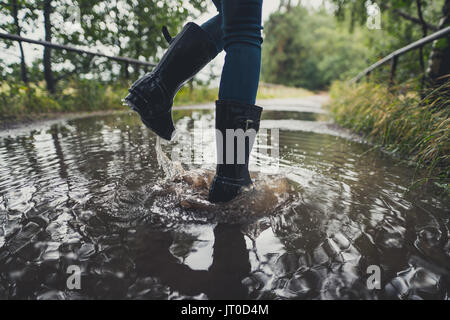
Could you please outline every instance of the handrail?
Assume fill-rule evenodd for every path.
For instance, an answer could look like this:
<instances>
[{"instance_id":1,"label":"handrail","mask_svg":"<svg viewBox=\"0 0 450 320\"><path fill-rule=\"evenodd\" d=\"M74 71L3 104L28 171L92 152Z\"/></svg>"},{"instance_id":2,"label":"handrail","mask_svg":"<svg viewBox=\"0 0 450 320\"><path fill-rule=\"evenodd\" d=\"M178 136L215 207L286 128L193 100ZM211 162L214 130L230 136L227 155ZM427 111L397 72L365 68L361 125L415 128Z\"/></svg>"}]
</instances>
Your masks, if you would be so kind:
<instances>
[{"instance_id":1,"label":"handrail","mask_svg":"<svg viewBox=\"0 0 450 320\"><path fill-rule=\"evenodd\" d=\"M374 70L392 60L392 64L393 72L395 72L398 57L412 50L422 47L427 44L443 37L450 34L450 26L443 29L426 37L421 39L402 48L395 51L384 58L380 60L366 69L360 73L349 82L355 83L361 80L365 76L369 74Z\"/></svg>"},{"instance_id":2,"label":"handrail","mask_svg":"<svg viewBox=\"0 0 450 320\"><path fill-rule=\"evenodd\" d=\"M0 38L16 41L20 41L35 44L57 49L65 50L74 52L107 58L111 60L133 64L148 66L153 67L155 66L155 64L135 59L124 57L108 55L103 53L86 50L65 45L56 44L51 42L44 41L27 38L12 34L0 33Z\"/></svg>"}]
</instances>

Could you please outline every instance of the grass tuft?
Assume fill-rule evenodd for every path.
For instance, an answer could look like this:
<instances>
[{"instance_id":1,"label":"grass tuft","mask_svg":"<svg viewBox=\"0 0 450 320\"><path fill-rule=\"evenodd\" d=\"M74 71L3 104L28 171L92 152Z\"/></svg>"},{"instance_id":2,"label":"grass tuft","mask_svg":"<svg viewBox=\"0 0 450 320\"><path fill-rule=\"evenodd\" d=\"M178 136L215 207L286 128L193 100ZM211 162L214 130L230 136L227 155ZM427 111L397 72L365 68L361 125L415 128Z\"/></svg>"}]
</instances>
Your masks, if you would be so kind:
<instances>
[{"instance_id":1,"label":"grass tuft","mask_svg":"<svg viewBox=\"0 0 450 320\"><path fill-rule=\"evenodd\" d=\"M386 85L368 82L352 85L342 82L335 82L331 89L331 102L329 107L337 122L339 124L363 135L378 146L382 146L384 150L402 155L415 162L418 170L425 169L425 177L413 181L412 187L431 183L443 190L445 194L450 195L449 175L450 177L450 80L444 84L431 90L422 98L413 87L404 84L395 88L388 88Z\"/></svg>"}]
</instances>

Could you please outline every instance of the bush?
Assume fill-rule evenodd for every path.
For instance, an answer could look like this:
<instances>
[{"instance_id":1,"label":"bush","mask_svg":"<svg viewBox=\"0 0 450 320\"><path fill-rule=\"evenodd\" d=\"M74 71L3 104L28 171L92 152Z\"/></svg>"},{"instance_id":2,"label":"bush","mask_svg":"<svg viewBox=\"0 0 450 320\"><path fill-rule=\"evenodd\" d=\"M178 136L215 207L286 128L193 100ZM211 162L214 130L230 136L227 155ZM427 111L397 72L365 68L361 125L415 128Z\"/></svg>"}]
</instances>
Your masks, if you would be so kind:
<instances>
[{"instance_id":1,"label":"bush","mask_svg":"<svg viewBox=\"0 0 450 320\"><path fill-rule=\"evenodd\" d=\"M22 115L27 115L31 113L56 112L61 110L60 104L49 95L41 87L33 85L28 86L18 83L8 83L4 82L0 84L0 119L4 119L13 118Z\"/></svg>"},{"instance_id":2,"label":"bush","mask_svg":"<svg viewBox=\"0 0 450 320\"><path fill-rule=\"evenodd\" d=\"M425 98L421 98L415 91L405 86L390 89L383 84L365 83L352 85L342 82L334 83L331 90L332 101L330 105L330 109L338 123L344 126L364 135L376 144L391 152L395 152L405 156L417 163L417 167L426 168L426 177L414 182L421 183L431 181L449 191L450 161L450 80L444 85L429 91Z\"/></svg>"}]
</instances>

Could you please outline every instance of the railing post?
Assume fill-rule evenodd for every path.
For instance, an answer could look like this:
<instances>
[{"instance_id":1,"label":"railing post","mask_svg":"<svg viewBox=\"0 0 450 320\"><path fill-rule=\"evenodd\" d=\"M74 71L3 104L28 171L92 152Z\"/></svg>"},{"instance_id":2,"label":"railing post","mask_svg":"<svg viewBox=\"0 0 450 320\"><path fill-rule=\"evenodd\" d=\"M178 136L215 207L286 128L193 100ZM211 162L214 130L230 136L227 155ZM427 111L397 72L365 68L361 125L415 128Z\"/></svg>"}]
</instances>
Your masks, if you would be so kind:
<instances>
[{"instance_id":1,"label":"railing post","mask_svg":"<svg viewBox=\"0 0 450 320\"><path fill-rule=\"evenodd\" d=\"M391 70L390 74L389 87L391 87L394 83L395 79L396 67L397 69L398 56L394 56L392 60L391 61Z\"/></svg>"},{"instance_id":2,"label":"railing post","mask_svg":"<svg viewBox=\"0 0 450 320\"><path fill-rule=\"evenodd\" d=\"M435 33L410 44L402 48L395 51L367 68L357 76L350 81L354 82L359 81L362 77L367 76L374 70L383 65L391 61L392 64L390 81L393 85L397 65L397 61L398 57L412 50L423 47L425 45L436 40L444 37L450 34L450 25L445 28L440 30Z\"/></svg>"},{"instance_id":3,"label":"railing post","mask_svg":"<svg viewBox=\"0 0 450 320\"><path fill-rule=\"evenodd\" d=\"M126 80L130 79L129 67L129 63L127 61L124 66L124 73L125 79L128 79Z\"/></svg>"}]
</instances>

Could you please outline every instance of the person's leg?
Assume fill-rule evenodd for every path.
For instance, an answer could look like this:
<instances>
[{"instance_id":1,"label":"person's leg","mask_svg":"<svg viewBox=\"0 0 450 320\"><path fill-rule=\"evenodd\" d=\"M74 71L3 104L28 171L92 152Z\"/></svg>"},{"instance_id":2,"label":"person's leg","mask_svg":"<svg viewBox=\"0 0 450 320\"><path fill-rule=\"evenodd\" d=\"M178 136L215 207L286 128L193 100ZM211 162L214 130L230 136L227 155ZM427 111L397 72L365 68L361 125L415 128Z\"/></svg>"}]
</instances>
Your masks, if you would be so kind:
<instances>
[{"instance_id":1,"label":"person's leg","mask_svg":"<svg viewBox=\"0 0 450 320\"><path fill-rule=\"evenodd\" d=\"M223 29L222 8L221 0L213 0L214 3L219 13L208 21L201 25L201 27L211 38L216 45L217 49L217 54L221 52L224 48L223 33Z\"/></svg>"},{"instance_id":2,"label":"person's leg","mask_svg":"<svg viewBox=\"0 0 450 320\"><path fill-rule=\"evenodd\" d=\"M210 188L208 199L212 202L228 202L238 195L242 187L252 184L248 168L250 152L259 127L262 108L254 105L256 98L259 81L261 64L261 45L262 41L261 32L262 0L222 0L222 12L224 36L224 48L226 52L225 64L223 70L219 93L219 99L216 103L216 122L217 160L216 174Z\"/></svg>"},{"instance_id":3,"label":"person's leg","mask_svg":"<svg viewBox=\"0 0 450 320\"><path fill-rule=\"evenodd\" d=\"M222 19L220 14L201 26L189 22L176 37L172 39L165 28L163 29L164 37L170 42L170 46L156 67L149 73L142 77L131 86L128 94L124 101L139 114L144 124L163 139L171 140L175 130L172 118L172 107L174 97L183 84L194 76L223 50ZM220 0L214 0L216 6L220 6Z\"/></svg>"},{"instance_id":4,"label":"person's leg","mask_svg":"<svg viewBox=\"0 0 450 320\"><path fill-rule=\"evenodd\" d=\"M219 100L231 100L254 104L256 99L259 82L261 63L261 49L262 39L261 32L262 28L261 24L262 18L262 0L222 0L223 27L224 29L224 48L226 52L225 64L223 69L219 93Z\"/></svg>"}]
</instances>

